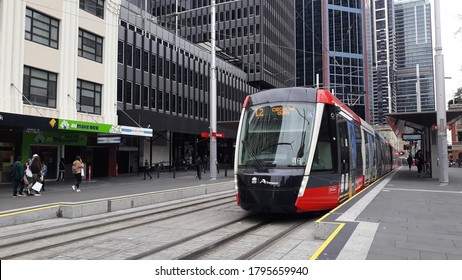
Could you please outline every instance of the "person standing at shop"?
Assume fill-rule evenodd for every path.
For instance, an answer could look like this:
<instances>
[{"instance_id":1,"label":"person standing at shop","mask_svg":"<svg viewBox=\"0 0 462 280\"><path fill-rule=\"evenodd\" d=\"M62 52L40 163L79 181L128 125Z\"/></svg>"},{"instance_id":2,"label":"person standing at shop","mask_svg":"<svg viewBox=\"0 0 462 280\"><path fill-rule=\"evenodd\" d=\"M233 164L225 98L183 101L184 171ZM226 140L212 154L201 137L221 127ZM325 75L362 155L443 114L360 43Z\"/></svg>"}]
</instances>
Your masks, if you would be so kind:
<instances>
[{"instance_id":1,"label":"person standing at shop","mask_svg":"<svg viewBox=\"0 0 462 280\"><path fill-rule=\"evenodd\" d=\"M16 161L13 166L13 197L22 196L20 197L25 196L23 193L24 188L24 184L23 182L25 169L24 171L24 166L21 161L23 157L19 156L18 156ZM18 191L18 186L19 188L19 194Z\"/></svg>"},{"instance_id":2,"label":"person standing at shop","mask_svg":"<svg viewBox=\"0 0 462 280\"><path fill-rule=\"evenodd\" d=\"M84 167L84 165L82 161L80 156L76 156L75 160L73 163L72 167L72 171L76 179L76 184L72 186L72 190L75 192L81 192L80 188L80 184L82 181L82 171Z\"/></svg>"}]
</instances>

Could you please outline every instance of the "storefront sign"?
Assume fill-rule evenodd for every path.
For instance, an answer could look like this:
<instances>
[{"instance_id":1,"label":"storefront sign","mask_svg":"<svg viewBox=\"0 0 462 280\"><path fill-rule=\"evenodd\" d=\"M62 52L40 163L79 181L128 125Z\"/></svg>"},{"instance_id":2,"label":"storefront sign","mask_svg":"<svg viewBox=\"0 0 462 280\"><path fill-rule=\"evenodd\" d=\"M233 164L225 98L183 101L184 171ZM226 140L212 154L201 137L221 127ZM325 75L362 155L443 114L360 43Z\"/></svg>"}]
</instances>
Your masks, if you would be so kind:
<instances>
[{"instance_id":1,"label":"storefront sign","mask_svg":"<svg viewBox=\"0 0 462 280\"><path fill-rule=\"evenodd\" d=\"M119 134L126 135L139 136L152 137L152 129L135 127L123 126L113 125L107 124L93 123L70 120L60 119L58 127L62 130L80 131L100 133Z\"/></svg>"},{"instance_id":2,"label":"storefront sign","mask_svg":"<svg viewBox=\"0 0 462 280\"><path fill-rule=\"evenodd\" d=\"M23 135L23 142L27 147L31 145L58 145L81 146L87 146L87 135L85 134L73 132L63 133L52 131L43 131L33 132L29 130L26 130Z\"/></svg>"},{"instance_id":3,"label":"storefront sign","mask_svg":"<svg viewBox=\"0 0 462 280\"><path fill-rule=\"evenodd\" d=\"M14 126L36 129L56 129L57 120L56 119L37 116L33 116L18 114L0 112L0 125L11 126L16 127Z\"/></svg>"}]
</instances>

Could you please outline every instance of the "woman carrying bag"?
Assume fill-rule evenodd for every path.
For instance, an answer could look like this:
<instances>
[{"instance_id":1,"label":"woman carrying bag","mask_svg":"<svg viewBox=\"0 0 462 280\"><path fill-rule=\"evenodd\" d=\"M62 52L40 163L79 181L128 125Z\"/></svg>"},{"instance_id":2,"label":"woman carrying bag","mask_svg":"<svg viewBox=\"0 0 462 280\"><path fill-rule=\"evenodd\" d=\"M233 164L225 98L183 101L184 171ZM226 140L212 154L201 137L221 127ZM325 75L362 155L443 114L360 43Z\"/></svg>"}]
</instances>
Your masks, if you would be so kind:
<instances>
[{"instance_id":1,"label":"woman carrying bag","mask_svg":"<svg viewBox=\"0 0 462 280\"><path fill-rule=\"evenodd\" d=\"M72 190L75 192L79 192L81 191L79 187L81 182L82 182L82 171L84 167L84 165L82 161L80 156L76 156L76 158L72 166L72 171L76 179L76 184L72 186Z\"/></svg>"}]
</instances>

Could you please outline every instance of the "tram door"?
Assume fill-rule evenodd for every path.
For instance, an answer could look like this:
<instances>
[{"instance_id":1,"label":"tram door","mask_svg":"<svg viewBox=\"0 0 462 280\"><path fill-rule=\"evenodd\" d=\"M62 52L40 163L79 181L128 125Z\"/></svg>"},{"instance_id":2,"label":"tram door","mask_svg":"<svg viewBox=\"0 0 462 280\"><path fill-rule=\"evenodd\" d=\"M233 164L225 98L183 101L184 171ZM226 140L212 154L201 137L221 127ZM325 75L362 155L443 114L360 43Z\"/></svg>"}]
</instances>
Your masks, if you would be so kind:
<instances>
[{"instance_id":1,"label":"tram door","mask_svg":"<svg viewBox=\"0 0 462 280\"><path fill-rule=\"evenodd\" d=\"M340 147L340 190L339 201L342 201L348 198L349 184L350 179L349 174L350 166L350 141L348 131L347 120L343 116L339 115L338 118L339 143Z\"/></svg>"}]
</instances>

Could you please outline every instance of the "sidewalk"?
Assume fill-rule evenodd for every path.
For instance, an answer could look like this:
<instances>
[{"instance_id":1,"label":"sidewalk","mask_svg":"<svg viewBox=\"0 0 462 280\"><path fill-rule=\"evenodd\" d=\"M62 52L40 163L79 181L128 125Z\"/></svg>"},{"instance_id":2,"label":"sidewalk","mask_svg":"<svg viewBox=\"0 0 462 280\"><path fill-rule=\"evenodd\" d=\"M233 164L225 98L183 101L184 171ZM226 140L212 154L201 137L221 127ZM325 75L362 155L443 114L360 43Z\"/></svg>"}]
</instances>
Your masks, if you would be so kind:
<instances>
[{"instance_id":1,"label":"sidewalk","mask_svg":"<svg viewBox=\"0 0 462 280\"><path fill-rule=\"evenodd\" d=\"M393 173L379 184L368 189L342 207L334 211L325 221L344 225L341 230L318 257L318 259L350 259L391 260L409 259L416 260L462 260L462 168L449 167L449 184L444 186L439 184L438 179L418 178L415 166L410 172L407 167L402 167Z\"/></svg>"},{"instance_id":2,"label":"sidewalk","mask_svg":"<svg viewBox=\"0 0 462 280\"><path fill-rule=\"evenodd\" d=\"M75 180L67 179L63 182L58 182L54 180L47 180L45 184L45 191L39 196L13 197L13 188L12 183L6 183L0 184L0 214L6 211L12 211L16 209L21 209L60 202L78 202L99 199L104 199L123 196L182 188L195 185L203 185L232 180L233 170L228 170L225 178L225 172L222 168L217 175L217 180L210 180L210 172L202 173L202 180L196 179L196 171L191 169L186 172L181 169L175 173L175 178L173 178L173 172L159 172L159 179L156 172L151 172L152 180L147 179L143 181L144 173L140 173L122 174L116 177L93 178L90 183L88 180L82 180L80 187L82 191L79 193L73 192L71 186L75 184Z\"/></svg>"}]
</instances>

